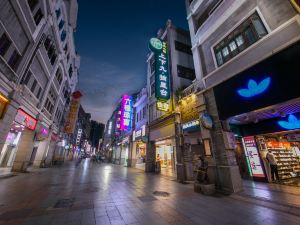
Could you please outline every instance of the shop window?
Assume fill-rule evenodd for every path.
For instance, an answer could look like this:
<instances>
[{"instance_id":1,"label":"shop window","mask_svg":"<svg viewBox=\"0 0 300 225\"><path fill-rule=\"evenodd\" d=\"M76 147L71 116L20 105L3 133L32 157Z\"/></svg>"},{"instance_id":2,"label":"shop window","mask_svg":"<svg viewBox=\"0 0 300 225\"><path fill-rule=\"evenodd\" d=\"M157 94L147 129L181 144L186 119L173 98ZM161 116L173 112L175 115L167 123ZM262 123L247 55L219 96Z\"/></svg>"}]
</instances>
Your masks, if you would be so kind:
<instances>
[{"instance_id":1,"label":"shop window","mask_svg":"<svg viewBox=\"0 0 300 225\"><path fill-rule=\"evenodd\" d=\"M17 70L21 57L15 49L14 51L10 58L8 62L9 66L15 71Z\"/></svg>"},{"instance_id":2,"label":"shop window","mask_svg":"<svg viewBox=\"0 0 300 225\"><path fill-rule=\"evenodd\" d=\"M32 13L38 4L39 0L27 0L29 6L31 11L32 11Z\"/></svg>"},{"instance_id":3,"label":"shop window","mask_svg":"<svg viewBox=\"0 0 300 225\"><path fill-rule=\"evenodd\" d=\"M5 33L3 33L0 39L0 55L3 56L4 56L7 51L9 48L11 44L12 43L8 37Z\"/></svg>"},{"instance_id":4,"label":"shop window","mask_svg":"<svg viewBox=\"0 0 300 225\"><path fill-rule=\"evenodd\" d=\"M194 70L190 68L185 67L180 65L177 65L177 69L178 77L184 78L190 80L194 80L195 78L195 70Z\"/></svg>"},{"instance_id":5,"label":"shop window","mask_svg":"<svg viewBox=\"0 0 300 225\"><path fill-rule=\"evenodd\" d=\"M224 39L218 44L214 47L214 51L218 67L222 65L259 40L266 35L267 35L267 31L265 27L257 13L254 13Z\"/></svg>"},{"instance_id":6,"label":"shop window","mask_svg":"<svg viewBox=\"0 0 300 225\"><path fill-rule=\"evenodd\" d=\"M175 49L182 52L192 55L192 53L191 46L185 44L178 41L175 41Z\"/></svg>"},{"instance_id":7,"label":"shop window","mask_svg":"<svg viewBox=\"0 0 300 225\"><path fill-rule=\"evenodd\" d=\"M37 26L39 24L43 17L43 14L41 9L39 9L34 16L34 20Z\"/></svg>"}]
</instances>

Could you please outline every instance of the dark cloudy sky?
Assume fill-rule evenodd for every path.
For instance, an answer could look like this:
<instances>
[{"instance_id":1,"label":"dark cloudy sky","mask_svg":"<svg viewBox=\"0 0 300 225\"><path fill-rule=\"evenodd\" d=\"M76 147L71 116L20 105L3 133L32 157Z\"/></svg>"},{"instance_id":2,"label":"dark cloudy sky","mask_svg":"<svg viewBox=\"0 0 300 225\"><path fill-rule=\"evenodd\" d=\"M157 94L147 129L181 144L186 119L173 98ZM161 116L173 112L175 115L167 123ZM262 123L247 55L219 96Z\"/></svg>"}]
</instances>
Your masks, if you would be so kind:
<instances>
[{"instance_id":1,"label":"dark cloudy sky","mask_svg":"<svg viewBox=\"0 0 300 225\"><path fill-rule=\"evenodd\" d=\"M105 123L110 116L119 98L123 94L136 92L146 84L146 56L148 52L148 40L157 33L157 30L165 25L167 19L171 19L176 26L187 28L185 5L184 0L116 0L112 1L96 0L78 0L79 8L77 31L75 35L76 39L76 46L77 50L81 56L81 64L78 87L82 92L84 96L82 100L82 104L86 112L90 112L93 119Z\"/></svg>"}]
</instances>

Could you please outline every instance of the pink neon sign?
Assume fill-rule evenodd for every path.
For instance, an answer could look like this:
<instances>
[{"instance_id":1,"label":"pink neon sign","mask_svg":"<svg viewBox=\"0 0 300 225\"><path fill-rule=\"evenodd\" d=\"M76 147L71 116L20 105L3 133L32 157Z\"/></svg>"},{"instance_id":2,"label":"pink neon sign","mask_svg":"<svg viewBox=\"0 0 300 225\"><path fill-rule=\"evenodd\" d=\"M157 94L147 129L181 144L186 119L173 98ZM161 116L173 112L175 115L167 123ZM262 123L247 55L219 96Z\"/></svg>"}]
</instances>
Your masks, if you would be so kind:
<instances>
[{"instance_id":1,"label":"pink neon sign","mask_svg":"<svg viewBox=\"0 0 300 225\"><path fill-rule=\"evenodd\" d=\"M122 97L121 108L120 125L120 130L126 131L130 131L131 130L132 116L132 107L133 103L132 102L132 96L127 95L123 95Z\"/></svg>"}]
</instances>

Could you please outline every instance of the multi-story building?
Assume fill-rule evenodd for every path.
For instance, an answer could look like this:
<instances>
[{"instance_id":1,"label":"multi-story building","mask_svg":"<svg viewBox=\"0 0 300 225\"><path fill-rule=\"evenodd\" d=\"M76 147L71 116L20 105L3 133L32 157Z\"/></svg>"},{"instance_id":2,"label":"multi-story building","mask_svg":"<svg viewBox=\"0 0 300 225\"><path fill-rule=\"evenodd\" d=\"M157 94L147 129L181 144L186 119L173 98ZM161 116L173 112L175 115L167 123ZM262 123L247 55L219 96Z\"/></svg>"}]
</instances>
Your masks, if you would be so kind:
<instances>
[{"instance_id":1,"label":"multi-story building","mask_svg":"<svg viewBox=\"0 0 300 225\"><path fill-rule=\"evenodd\" d=\"M0 145L0 166L15 171L25 171L29 165L40 166L53 154L60 131L61 122L69 96L74 90L76 86L80 59L75 50L73 33L76 28L77 0L66 1L62 0L53 1L49 0L44 1L38 0L14 1L2 0L0 4L0 92L1 96Z\"/></svg>"},{"instance_id":2,"label":"multi-story building","mask_svg":"<svg viewBox=\"0 0 300 225\"><path fill-rule=\"evenodd\" d=\"M91 126L89 138L91 145L93 149L93 150L98 151L100 147L99 145L101 140L102 142L103 140L103 138L105 125L96 121L91 120Z\"/></svg>"},{"instance_id":3,"label":"multi-story building","mask_svg":"<svg viewBox=\"0 0 300 225\"><path fill-rule=\"evenodd\" d=\"M276 156L280 177L284 183L286 178L293 178L300 170L300 166L295 160L299 155L299 141L295 132L299 128L298 123L300 110L298 84L300 80L297 63L300 56L300 17L297 11L298 7L294 8L292 2L297 6L297 1L265 0L252 1L240 0L213 0L209 1L197 0L186 0L187 9L197 81L187 90L194 90L195 94L204 100L205 106L199 111L201 123L201 138L204 144L206 158L209 162L209 176L210 182L215 182L218 189L228 192L235 192L242 188L241 176L266 181L271 179L269 163L266 159L267 150L273 151ZM201 91L197 91L194 87L200 87Z\"/></svg>"},{"instance_id":4,"label":"multi-story building","mask_svg":"<svg viewBox=\"0 0 300 225\"><path fill-rule=\"evenodd\" d=\"M184 170L180 136L181 131L180 124L180 115L175 109L179 94L186 87L190 85L195 78L195 74L189 32L174 26L169 19L164 28L159 30L157 37L151 39L150 44L151 52L147 60L148 67L147 76L147 84L149 112L149 144L147 147L146 172L155 171L155 162L158 161L161 165L161 172L165 174L177 177L180 181L184 179Z\"/></svg>"},{"instance_id":5,"label":"multi-story building","mask_svg":"<svg viewBox=\"0 0 300 225\"><path fill-rule=\"evenodd\" d=\"M145 170L146 155L147 149L147 141L148 131L147 133L148 125L148 98L147 89L145 86L137 95L135 101L133 105L133 111L134 115L133 117L132 140L131 149L129 157L130 161L130 166Z\"/></svg>"}]
</instances>

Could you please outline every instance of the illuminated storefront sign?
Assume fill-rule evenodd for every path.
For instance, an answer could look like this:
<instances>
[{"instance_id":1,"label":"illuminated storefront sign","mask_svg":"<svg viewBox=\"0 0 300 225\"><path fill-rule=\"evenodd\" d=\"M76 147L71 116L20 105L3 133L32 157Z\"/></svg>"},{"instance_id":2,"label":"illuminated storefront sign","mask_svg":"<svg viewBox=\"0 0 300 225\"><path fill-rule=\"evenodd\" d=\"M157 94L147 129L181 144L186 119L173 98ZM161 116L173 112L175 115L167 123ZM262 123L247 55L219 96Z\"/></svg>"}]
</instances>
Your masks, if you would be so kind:
<instances>
[{"instance_id":1,"label":"illuminated storefront sign","mask_svg":"<svg viewBox=\"0 0 300 225\"><path fill-rule=\"evenodd\" d=\"M251 79L248 81L248 85L246 89L240 89L237 91L239 95L246 98L250 98L261 94L265 92L268 88L269 87L271 82L271 78L269 76L258 83L255 80Z\"/></svg>"},{"instance_id":2,"label":"illuminated storefront sign","mask_svg":"<svg viewBox=\"0 0 300 225\"><path fill-rule=\"evenodd\" d=\"M79 145L81 140L82 134L82 129L78 129L76 141L76 145Z\"/></svg>"},{"instance_id":3,"label":"illuminated storefront sign","mask_svg":"<svg viewBox=\"0 0 300 225\"><path fill-rule=\"evenodd\" d=\"M1 93L0 95L0 119L3 118L7 105L9 101L7 98L5 98Z\"/></svg>"},{"instance_id":4,"label":"illuminated storefront sign","mask_svg":"<svg viewBox=\"0 0 300 225\"><path fill-rule=\"evenodd\" d=\"M264 178L265 176L261 163L259 153L256 144L254 136L250 136L248 137L244 137L243 140L244 145L245 149L246 156L248 161L248 165L250 169L250 171L253 177L255 177Z\"/></svg>"},{"instance_id":5,"label":"illuminated storefront sign","mask_svg":"<svg viewBox=\"0 0 300 225\"><path fill-rule=\"evenodd\" d=\"M157 109L163 111L167 111L167 108L169 111L169 107L165 104L161 103L166 102L170 99L170 84L169 69L168 54L168 50L167 43L157 38L152 38L151 37L149 46L150 50L154 53L155 57L155 96L160 103L161 104L157 104Z\"/></svg>"},{"instance_id":6,"label":"illuminated storefront sign","mask_svg":"<svg viewBox=\"0 0 300 225\"><path fill-rule=\"evenodd\" d=\"M300 129L300 118L299 120L296 116L292 115L289 115L288 117L288 121L278 121L279 126L287 130L289 130Z\"/></svg>"},{"instance_id":7,"label":"illuminated storefront sign","mask_svg":"<svg viewBox=\"0 0 300 225\"><path fill-rule=\"evenodd\" d=\"M35 119L31 116L25 112L23 110L19 109L15 118L15 122L16 122L26 127L31 130L35 130L37 124L37 120Z\"/></svg>"},{"instance_id":8,"label":"illuminated storefront sign","mask_svg":"<svg viewBox=\"0 0 300 225\"><path fill-rule=\"evenodd\" d=\"M133 132L133 140L134 142L137 138L144 137L146 134L146 126L144 125L141 127L142 128Z\"/></svg>"},{"instance_id":9,"label":"illuminated storefront sign","mask_svg":"<svg viewBox=\"0 0 300 225\"><path fill-rule=\"evenodd\" d=\"M48 138L49 134L49 129L46 127L41 125L37 134L36 139L40 141L44 140L44 139Z\"/></svg>"},{"instance_id":10,"label":"illuminated storefront sign","mask_svg":"<svg viewBox=\"0 0 300 225\"><path fill-rule=\"evenodd\" d=\"M199 120L195 120L190 122L189 122L182 125L182 129L185 131L186 130L195 128L199 128L200 124L200 121Z\"/></svg>"},{"instance_id":11,"label":"illuminated storefront sign","mask_svg":"<svg viewBox=\"0 0 300 225\"><path fill-rule=\"evenodd\" d=\"M298 12L299 14L300 12L300 0L290 0L291 3Z\"/></svg>"},{"instance_id":12,"label":"illuminated storefront sign","mask_svg":"<svg viewBox=\"0 0 300 225\"><path fill-rule=\"evenodd\" d=\"M156 101L158 102L156 102L157 106L157 109L161 111L168 112L169 110L169 102Z\"/></svg>"},{"instance_id":13,"label":"illuminated storefront sign","mask_svg":"<svg viewBox=\"0 0 300 225\"><path fill-rule=\"evenodd\" d=\"M70 105L69 114L68 114L64 129L64 132L67 134L73 134L74 132L77 119L78 115L78 112L80 104L80 99L82 96L82 94L78 91L77 91L72 94L73 98Z\"/></svg>"},{"instance_id":14,"label":"illuminated storefront sign","mask_svg":"<svg viewBox=\"0 0 300 225\"><path fill-rule=\"evenodd\" d=\"M133 107L132 96L124 95L122 97L121 109L120 124L120 129L123 131L129 131L131 130L132 118L132 111Z\"/></svg>"}]
</instances>

